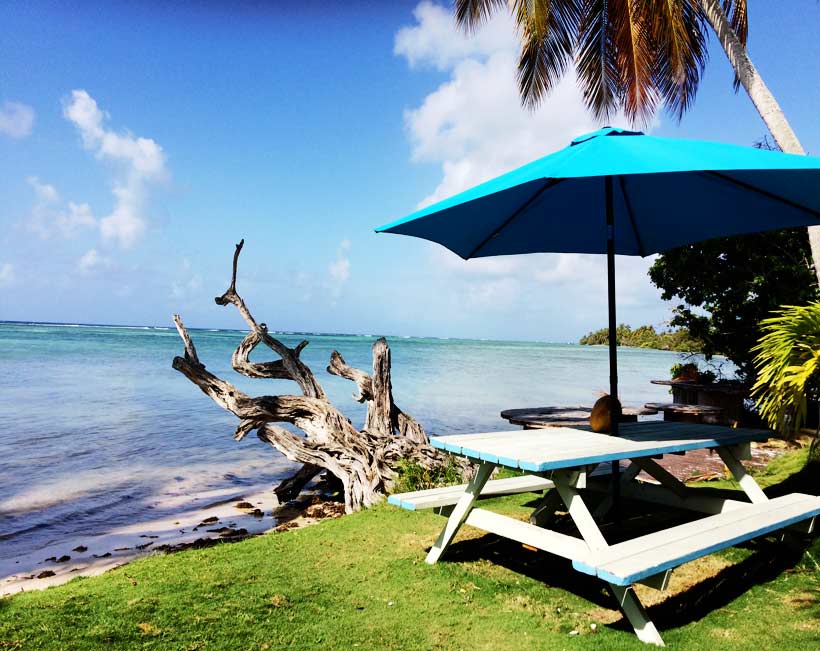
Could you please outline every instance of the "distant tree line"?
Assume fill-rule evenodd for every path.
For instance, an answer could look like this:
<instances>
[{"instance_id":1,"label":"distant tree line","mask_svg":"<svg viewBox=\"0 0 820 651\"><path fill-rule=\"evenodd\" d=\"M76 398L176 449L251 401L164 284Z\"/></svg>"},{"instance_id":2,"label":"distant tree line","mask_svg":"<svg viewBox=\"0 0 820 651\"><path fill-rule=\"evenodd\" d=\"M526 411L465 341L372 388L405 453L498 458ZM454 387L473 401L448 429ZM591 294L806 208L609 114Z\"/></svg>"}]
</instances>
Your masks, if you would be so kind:
<instances>
[{"instance_id":1,"label":"distant tree line","mask_svg":"<svg viewBox=\"0 0 820 651\"><path fill-rule=\"evenodd\" d=\"M651 325L641 326L633 330L629 325L621 324L616 328L616 339L619 346L626 346L692 353L698 353L703 351L703 342L691 336L688 330L684 328L670 331L659 332ZM579 342L582 345L604 345L608 343L609 331L607 327L589 333L581 338Z\"/></svg>"}]
</instances>

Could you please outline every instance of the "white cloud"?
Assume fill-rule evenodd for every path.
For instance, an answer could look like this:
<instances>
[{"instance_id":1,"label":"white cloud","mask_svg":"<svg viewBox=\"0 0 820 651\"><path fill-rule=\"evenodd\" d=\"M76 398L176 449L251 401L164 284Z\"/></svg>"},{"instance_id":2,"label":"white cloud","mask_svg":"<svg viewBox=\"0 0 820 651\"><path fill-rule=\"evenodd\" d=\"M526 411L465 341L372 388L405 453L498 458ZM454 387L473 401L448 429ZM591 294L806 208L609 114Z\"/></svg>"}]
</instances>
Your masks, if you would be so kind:
<instances>
[{"instance_id":1,"label":"white cloud","mask_svg":"<svg viewBox=\"0 0 820 651\"><path fill-rule=\"evenodd\" d=\"M339 257L338 259L329 265L329 274L332 280L333 280L340 284L345 282L349 279L350 271L350 262L348 258L344 257Z\"/></svg>"},{"instance_id":2,"label":"white cloud","mask_svg":"<svg viewBox=\"0 0 820 651\"><path fill-rule=\"evenodd\" d=\"M43 239L48 239L56 234L68 238L73 238L82 228L94 228L98 225L89 205L85 203L79 204L69 201L64 207L60 206L62 200L58 191L53 185L42 182L37 176L30 176L26 180L35 192L35 201L28 219L26 223L26 227Z\"/></svg>"},{"instance_id":3,"label":"white cloud","mask_svg":"<svg viewBox=\"0 0 820 651\"><path fill-rule=\"evenodd\" d=\"M520 42L513 21L503 7L474 37L466 36L455 25L450 8L424 1L415 8L416 25L402 28L396 35L395 51L413 67L427 64L449 73L449 78L424 98L420 105L405 112L405 121L412 148L412 161L439 164L443 176L435 189L418 204L421 208L568 145L574 136L602 127L587 111L571 69L535 112L522 108L515 75ZM570 254L539 254L464 261L442 248L431 244L432 267L447 275L459 299L474 305L504 309L549 286L559 292L562 285L592 297L606 298L605 257ZM651 286L645 273L652 260L618 258L618 299L621 305L659 305L658 292ZM625 123L616 117L614 124Z\"/></svg>"},{"instance_id":4,"label":"white cloud","mask_svg":"<svg viewBox=\"0 0 820 651\"><path fill-rule=\"evenodd\" d=\"M456 29L453 14L445 8L425 0L418 5L413 13L418 24L401 28L395 38L394 53L405 57L412 67L427 64L433 65L440 70L445 70L464 59L472 57L484 58L496 52L510 50L510 33L515 30L514 23L503 11L475 35L469 36Z\"/></svg>"},{"instance_id":5,"label":"white cloud","mask_svg":"<svg viewBox=\"0 0 820 651\"><path fill-rule=\"evenodd\" d=\"M97 250L92 248L88 251L78 260L77 267L80 272L86 274L92 273L102 268L108 267L111 263L110 259L101 255Z\"/></svg>"},{"instance_id":6,"label":"white cloud","mask_svg":"<svg viewBox=\"0 0 820 651\"><path fill-rule=\"evenodd\" d=\"M190 260L185 256L181 262L177 277L171 284L171 297L176 300L188 300L192 299L198 295L202 289L203 285L201 276L193 270Z\"/></svg>"},{"instance_id":7,"label":"white cloud","mask_svg":"<svg viewBox=\"0 0 820 651\"><path fill-rule=\"evenodd\" d=\"M427 61L436 64L445 63L451 77L427 96L419 107L406 111L405 118L412 145L412 157L414 161L440 163L443 177L435 191L422 201L421 205L432 203L567 145L572 137L600 127L586 110L572 73L567 74L537 111L529 111L521 106L516 80L518 42L513 23L504 11L500 12L471 40L454 27L450 11L437 5L422 3L417 11L424 20L412 32L416 46L411 48L407 36L401 49L397 35L396 50L411 62ZM472 48L458 44L475 40ZM482 39L487 30L492 37Z\"/></svg>"},{"instance_id":8,"label":"white cloud","mask_svg":"<svg viewBox=\"0 0 820 651\"><path fill-rule=\"evenodd\" d=\"M54 223L60 199L59 193L53 185L41 182L37 176L30 176L25 179L34 191L35 199L29 216L25 222L25 227L43 239L47 239L52 236L54 229Z\"/></svg>"},{"instance_id":9,"label":"white cloud","mask_svg":"<svg viewBox=\"0 0 820 651\"><path fill-rule=\"evenodd\" d=\"M11 101L5 101L0 110L0 133L4 134L12 138L18 139L26 137L31 134L35 117L35 113L33 108L25 104Z\"/></svg>"},{"instance_id":10,"label":"white cloud","mask_svg":"<svg viewBox=\"0 0 820 651\"><path fill-rule=\"evenodd\" d=\"M328 286L333 297L337 298L340 294L343 287L350 278L350 260L347 254L350 249L352 243L347 239L343 239L338 247L335 261L331 262L328 267Z\"/></svg>"},{"instance_id":11,"label":"white cloud","mask_svg":"<svg viewBox=\"0 0 820 651\"><path fill-rule=\"evenodd\" d=\"M16 283L16 275L14 267L11 263L3 263L0 267L0 288L5 288L10 287Z\"/></svg>"},{"instance_id":12,"label":"white cloud","mask_svg":"<svg viewBox=\"0 0 820 651\"><path fill-rule=\"evenodd\" d=\"M145 211L150 184L164 180L168 175L165 156L162 147L152 139L137 137L129 133L118 133L106 128L105 123L110 117L85 90L73 90L71 96L64 103L63 115L78 128L85 149L94 152L98 159L105 160L118 164L121 169L121 175L116 181L113 188L115 206L111 214L101 218L99 223L103 240L115 243L124 249L133 247L142 238L147 226Z\"/></svg>"},{"instance_id":13,"label":"white cloud","mask_svg":"<svg viewBox=\"0 0 820 651\"><path fill-rule=\"evenodd\" d=\"M32 187L38 200L45 204L50 204L59 202L60 196L56 188L52 185L41 182L37 176L29 176L26 180L28 184Z\"/></svg>"},{"instance_id":14,"label":"white cloud","mask_svg":"<svg viewBox=\"0 0 820 651\"><path fill-rule=\"evenodd\" d=\"M92 213L90 207L87 203L77 204L72 201L68 202L67 210L61 211L56 215L56 225L62 233L64 237L72 237L79 229L89 227L95 227L97 222Z\"/></svg>"}]
</instances>

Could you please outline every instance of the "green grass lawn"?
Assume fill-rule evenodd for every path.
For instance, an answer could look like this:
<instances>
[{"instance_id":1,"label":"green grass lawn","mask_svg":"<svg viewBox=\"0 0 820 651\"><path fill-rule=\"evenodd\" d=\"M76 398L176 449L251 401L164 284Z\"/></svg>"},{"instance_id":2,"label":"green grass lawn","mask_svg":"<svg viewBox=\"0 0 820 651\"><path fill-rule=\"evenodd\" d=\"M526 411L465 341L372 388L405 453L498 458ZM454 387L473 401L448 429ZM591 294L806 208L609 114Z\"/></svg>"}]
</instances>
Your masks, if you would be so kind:
<instances>
[{"instance_id":1,"label":"green grass lawn","mask_svg":"<svg viewBox=\"0 0 820 651\"><path fill-rule=\"evenodd\" d=\"M77 580L45 591L25 593L0 600L0 649L322 649L647 649L619 617L601 582L576 572L564 561L465 527L443 561L433 567L424 564L424 555L444 521L430 512L405 512L387 505L306 528L198 550L149 557L95 578ZM684 566L672 595L649 609L668 646L675 649L814 649L820 644L820 552L817 538L810 547L795 551L777 542L762 541ZM760 478L772 485L799 466L799 456L782 460ZM529 495L495 499L492 508L524 516Z\"/></svg>"}]
</instances>

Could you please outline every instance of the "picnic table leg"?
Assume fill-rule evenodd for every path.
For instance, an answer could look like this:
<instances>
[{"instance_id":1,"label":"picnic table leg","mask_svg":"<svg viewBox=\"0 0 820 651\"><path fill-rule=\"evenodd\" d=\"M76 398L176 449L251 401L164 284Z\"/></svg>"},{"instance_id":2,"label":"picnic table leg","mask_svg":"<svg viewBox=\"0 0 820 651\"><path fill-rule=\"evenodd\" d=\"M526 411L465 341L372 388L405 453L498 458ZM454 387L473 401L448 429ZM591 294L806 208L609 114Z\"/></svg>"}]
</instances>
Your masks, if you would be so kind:
<instances>
[{"instance_id":1,"label":"picnic table leg","mask_svg":"<svg viewBox=\"0 0 820 651\"><path fill-rule=\"evenodd\" d=\"M596 520L604 517L609 512L613 505L613 491L609 490L607 494L594 511L593 516ZM621 484L625 484L633 480L639 473L641 469L638 465L633 462L630 466L620 472L618 476L618 480Z\"/></svg>"},{"instance_id":2,"label":"picnic table leg","mask_svg":"<svg viewBox=\"0 0 820 651\"><path fill-rule=\"evenodd\" d=\"M686 485L669 472L659 464L653 460L648 458L635 459L633 463L637 465L644 471L659 482L663 486L682 499L687 491Z\"/></svg>"},{"instance_id":3,"label":"picnic table leg","mask_svg":"<svg viewBox=\"0 0 820 651\"><path fill-rule=\"evenodd\" d=\"M572 474L564 472L558 472L553 475L556 487L567 507L571 516L583 538L592 551L606 549L608 545L592 515L575 487L575 482ZM630 586L625 587L612 584L608 584L620 607L639 639L644 642L664 646L663 640ZM634 463L628 470L634 472L633 477L638 473L637 467Z\"/></svg>"},{"instance_id":4,"label":"picnic table leg","mask_svg":"<svg viewBox=\"0 0 820 651\"><path fill-rule=\"evenodd\" d=\"M592 551L607 548L608 545L593 517L575 486L577 478L577 473L570 473L558 470L553 476L556 488L565 504L570 515L576 525L584 540Z\"/></svg>"},{"instance_id":5,"label":"picnic table leg","mask_svg":"<svg viewBox=\"0 0 820 651\"><path fill-rule=\"evenodd\" d=\"M649 618L643 606L635 594L631 586L620 586L608 584L613 594L617 600L624 614L632 626L637 636L642 642L654 644L660 646L665 646L663 641L653 622Z\"/></svg>"},{"instance_id":6,"label":"picnic table leg","mask_svg":"<svg viewBox=\"0 0 820 651\"><path fill-rule=\"evenodd\" d=\"M431 564L436 563L449 545L472 509L474 503L495 468L495 464L487 462L481 462L475 475L467 485L463 494L455 506L438 538L426 557L426 563Z\"/></svg>"},{"instance_id":7,"label":"picnic table leg","mask_svg":"<svg viewBox=\"0 0 820 651\"><path fill-rule=\"evenodd\" d=\"M538 505L530 516L529 521L532 524L541 527L546 527L554 518L556 512L562 504L562 500L557 490L553 488L547 491L545 495L538 501Z\"/></svg>"},{"instance_id":8,"label":"picnic table leg","mask_svg":"<svg viewBox=\"0 0 820 651\"><path fill-rule=\"evenodd\" d=\"M769 499L751 475L749 475L731 448L727 447L718 447L717 451L723 461L729 469L735 479L747 495L752 503L758 503L765 502Z\"/></svg>"}]
</instances>

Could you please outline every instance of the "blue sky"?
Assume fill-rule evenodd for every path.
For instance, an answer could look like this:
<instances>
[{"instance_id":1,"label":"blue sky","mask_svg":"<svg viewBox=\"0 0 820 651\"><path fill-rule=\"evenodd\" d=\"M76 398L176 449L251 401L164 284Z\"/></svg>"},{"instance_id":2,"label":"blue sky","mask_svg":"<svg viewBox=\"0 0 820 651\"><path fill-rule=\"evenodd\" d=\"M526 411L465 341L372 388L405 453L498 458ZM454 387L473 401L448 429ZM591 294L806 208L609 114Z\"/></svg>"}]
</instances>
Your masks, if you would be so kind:
<instances>
[{"instance_id":1,"label":"blue sky","mask_svg":"<svg viewBox=\"0 0 820 651\"><path fill-rule=\"evenodd\" d=\"M168 325L171 313L180 312L190 326L239 327L242 323L232 310L215 306L211 298L226 288L234 242L246 238L238 286L258 318L276 329L569 341L605 323L604 261L590 256L543 255L464 262L443 249L418 240L373 234L373 227L566 144L574 135L600 126L583 110L573 78L567 78L535 114L521 110L514 89L515 35L503 14L470 40L454 31L447 7L426 2L272 3L46 2L31 0L0 5L0 319ZM820 153L820 46L816 37L820 6L813 0L794 0L786 4L750 0L750 53L809 153ZM712 38L711 59L695 105L680 124L662 113L651 127L654 134L751 144L767 132L745 93L732 93L730 66ZM662 325L670 310L644 276L649 261L619 258L619 321Z\"/></svg>"}]
</instances>

